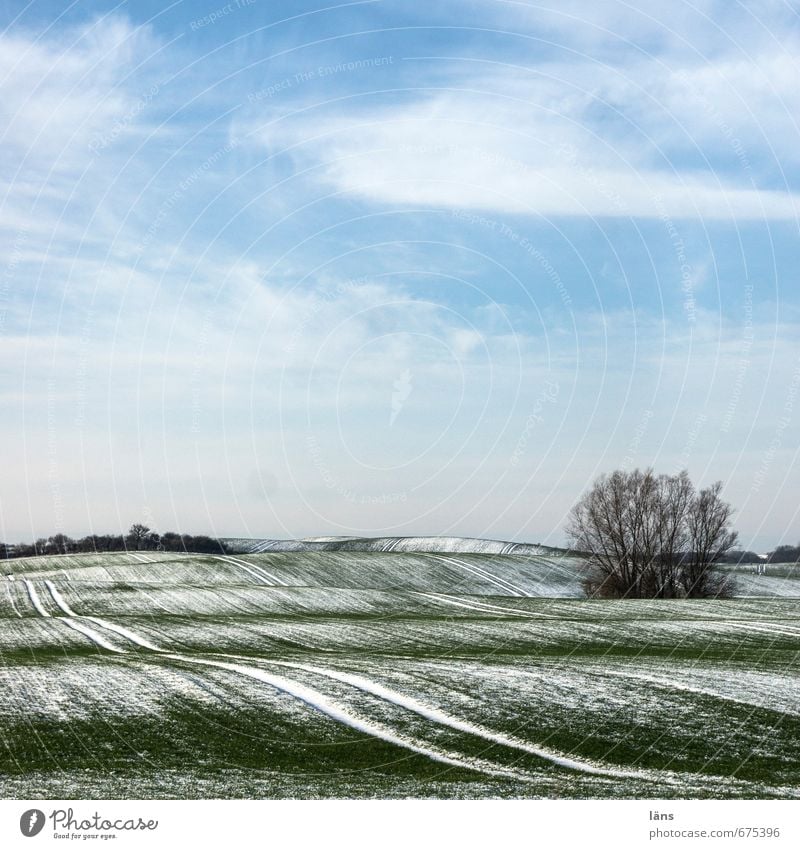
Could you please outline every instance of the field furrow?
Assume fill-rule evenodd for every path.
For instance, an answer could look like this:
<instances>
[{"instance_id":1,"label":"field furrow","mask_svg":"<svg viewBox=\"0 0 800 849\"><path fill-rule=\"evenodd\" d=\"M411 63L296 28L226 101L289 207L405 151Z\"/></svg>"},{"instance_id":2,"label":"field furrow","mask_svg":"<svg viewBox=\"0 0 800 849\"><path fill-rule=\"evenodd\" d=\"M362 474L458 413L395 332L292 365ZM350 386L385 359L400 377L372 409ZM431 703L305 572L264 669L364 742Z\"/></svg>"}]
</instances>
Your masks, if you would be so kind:
<instances>
[{"instance_id":1,"label":"field furrow","mask_svg":"<svg viewBox=\"0 0 800 849\"><path fill-rule=\"evenodd\" d=\"M372 550L348 550L359 541L308 541L311 550L274 548L216 556L141 552L10 559L0 600L0 732L7 745L0 759L0 791L30 796L59 787L83 798L114 792L104 775L111 771L134 796L360 795L474 797L663 797L796 798L800 795L800 603L789 594L731 599L592 601L575 597L580 576L570 558L503 545L443 548L388 538ZM788 589L794 575L770 576Z\"/></svg>"}]
</instances>

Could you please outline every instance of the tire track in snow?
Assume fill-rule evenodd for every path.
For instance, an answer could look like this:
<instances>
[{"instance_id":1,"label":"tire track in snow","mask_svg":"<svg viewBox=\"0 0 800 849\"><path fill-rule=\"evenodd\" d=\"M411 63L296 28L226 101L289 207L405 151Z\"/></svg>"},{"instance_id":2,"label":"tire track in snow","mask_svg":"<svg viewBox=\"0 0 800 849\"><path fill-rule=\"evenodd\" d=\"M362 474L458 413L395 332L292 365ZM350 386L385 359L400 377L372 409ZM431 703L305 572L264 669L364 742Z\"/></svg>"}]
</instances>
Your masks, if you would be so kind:
<instances>
[{"instance_id":1,"label":"tire track in snow","mask_svg":"<svg viewBox=\"0 0 800 849\"><path fill-rule=\"evenodd\" d=\"M511 591L524 597L529 597L529 593L507 580L496 575L481 567L474 564L470 564L451 556L450 559L455 563L467 568L473 568L478 572L486 576L487 579L493 580L505 586Z\"/></svg>"},{"instance_id":2,"label":"tire track in snow","mask_svg":"<svg viewBox=\"0 0 800 849\"><path fill-rule=\"evenodd\" d=\"M54 617L60 622L62 622L72 629L82 634L101 647L116 653L124 653L124 650L117 648L104 639L103 637L84 625L67 616L68 617ZM44 608L38 595L33 585L28 579L24 579L29 596L33 605L42 617L53 618ZM64 608L61 608L63 612L70 612L74 616L65 603ZM45 581L49 590L52 586L49 581ZM53 599L60 608L60 605L53 595Z\"/></svg>"},{"instance_id":3,"label":"tire track in snow","mask_svg":"<svg viewBox=\"0 0 800 849\"><path fill-rule=\"evenodd\" d=\"M253 667L233 663L196 658L167 653L164 657L188 663L215 667L234 672L267 684L298 699L310 707L355 730L453 767L469 769L498 777L526 780L531 780L529 776L515 770L503 768L478 759L468 758L459 755L398 734L380 725L358 718L323 693L294 680Z\"/></svg>"},{"instance_id":4,"label":"tire track in snow","mask_svg":"<svg viewBox=\"0 0 800 849\"><path fill-rule=\"evenodd\" d=\"M549 618L543 614L539 614L527 611L504 607L481 602L468 603L461 600L457 600L445 594L416 591L412 591L415 595L419 595L432 598L447 604L482 612L496 612L515 615L520 617L540 619Z\"/></svg>"},{"instance_id":5,"label":"tire track in snow","mask_svg":"<svg viewBox=\"0 0 800 849\"><path fill-rule=\"evenodd\" d=\"M45 584L53 600L60 610L70 616L75 617L79 615L72 610L52 583L51 581L45 579Z\"/></svg>"},{"instance_id":6,"label":"tire track in snow","mask_svg":"<svg viewBox=\"0 0 800 849\"><path fill-rule=\"evenodd\" d=\"M107 621L90 616L83 617L107 630L120 635L139 646L160 653L165 650L151 643L144 638L123 627Z\"/></svg>"},{"instance_id":7,"label":"tire track in snow","mask_svg":"<svg viewBox=\"0 0 800 849\"><path fill-rule=\"evenodd\" d=\"M275 586L288 586L285 581L283 581L260 565L255 563L241 560L231 556L225 556L237 565L254 569L265 577L273 581Z\"/></svg>"},{"instance_id":8,"label":"tire track in snow","mask_svg":"<svg viewBox=\"0 0 800 849\"><path fill-rule=\"evenodd\" d=\"M105 640L103 636L81 623L74 620L68 617L57 617L57 621L62 622L74 630L82 634L101 647L115 653L122 654L126 653L125 650L115 646Z\"/></svg>"},{"instance_id":9,"label":"tire track in snow","mask_svg":"<svg viewBox=\"0 0 800 849\"><path fill-rule=\"evenodd\" d=\"M452 566L456 566L469 572L475 576L480 577L501 589L506 593L510 591L515 595L520 596L528 596L526 593L503 580L474 565L465 563L454 558L428 553L423 553L423 556L432 558L448 564Z\"/></svg>"},{"instance_id":10,"label":"tire track in snow","mask_svg":"<svg viewBox=\"0 0 800 849\"><path fill-rule=\"evenodd\" d=\"M252 562L244 561L238 558L228 555L222 555L223 559L228 559L236 565L239 565L243 567L249 567L270 580L273 581L275 586L287 586L286 583L260 565Z\"/></svg>"},{"instance_id":11,"label":"tire track in snow","mask_svg":"<svg viewBox=\"0 0 800 849\"><path fill-rule=\"evenodd\" d=\"M520 596L528 595L506 581L473 564L469 564L450 556L435 555L431 554L431 557L466 570L477 576L481 577L504 591L504 593L510 592L515 595Z\"/></svg>"},{"instance_id":12,"label":"tire track in snow","mask_svg":"<svg viewBox=\"0 0 800 849\"><path fill-rule=\"evenodd\" d=\"M462 756L398 734L380 725L357 717L319 691L284 676L275 675L258 668L173 654L163 654L163 650L125 629L94 617L82 617L135 642L142 647L162 653L163 657L190 663L226 669L268 684L298 699L335 720L366 734L454 767L470 769L499 777L530 780L530 776L477 759ZM608 777L653 780L650 774L600 767L574 760L454 717L361 676L338 672L309 665L277 661L266 661L282 667L299 669L344 683L356 689L413 712L431 721L497 744L523 751L565 768ZM102 635L72 618L77 616L51 582L46 579L45 584L58 608L69 616L59 619L103 648L118 654L127 652L107 642ZM25 580L32 602L42 616L49 616L30 581ZM659 775L657 780L668 780L665 775Z\"/></svg>"},{"instance_id":13,"label":"tire track in snow","mask_svg":"<svg viewBox=\"0 0 800 849\"><path fill-rule=\"evenodd\" d=\"M532 745L512 737L454 717L440 710L426 705L411 697L398 692L358 675L302 664L278 661L267 661L276 665L299 669L333 679L412 711L432 721L491 742L528 753L565 768L586 773L615 778L628 778L653 781L671 781L664 773L654 774L642 771L632 771L599 766L569 758L541 747Z\"/></svg>"},{"instance_id":14,"label":"tire track in snow","mask_svg":"<svg viewBox=\"0 0 800 849\"><path fill-rule=\"evenodd\" d=\"M18 617L22 618L22 615L17 608L12 595L10 583L8 580L5 584L7 594L12 608L14 612Z\"/></svg>"},{"instance_id":15,"label":"tire track in snow","mask_svg":"<svg viewBox=\"0 0 800 849\"><path fill-rule=\"evenodd\" d=\"M231 561L224 557L215 555L212 557L229 565L234 565L242 569L247 572L259 582L260 584L269 586L269 583L264 576L260 575L249 568L238 563Z\"/></svg>"},{"instance_id":16,"label":"tire track in snow","mask_svg":"<svg viewBox=\"0 0 800 849\"><path fill-rule=\"evenodd\" d=\"M28 579L23 579L30 600L34 608L42 617L51 618L51 614L45 609L37 592L31 581Z\"/></svg>"},{"instance_id":17,"label":"tire track in snow","mask_svg":"<svg viewBox=\"0 0 800 849\"><path fill-rule=\"evenodd\" d=\"M748 697L748 694L739 695L684 681L673 678L646 672L637 672L618 669L599 670L590 670L600 678L618 677L631 679L648 683L670 690L687 692L700 695L709 696L725 701L781 712L793 716L800 716L800 711L792 709L791 705L779 708L768 702Z\"/></svg>"},{"instance_id":18,"label":"tire track in snow","mask_svg":"<svg viewBox=\"0 0 800 849\"><path fill-rule=\"evenodd\" d=\"M358 718L320 692L284 676L279 676L254 667L179 655L161 653L164 657L189 663L223 668L268 684L298 699L331 718L368 735L448 765L459 768L465 768L500 777L529 780L529 776L476 759L467 758L401 735L374 723ZM70 627L86 636L101 647L118 654L127 652L108 642L99 634L71 617L76 615L52 583L46 580L46 585L55 603L68 617L57 617ZM130 632L93 617L83 617L104 627L108 626L142 646L156 651L163 652ZM34 587L30 584L31 600L36 598L41 615L49 616L42 606ZM279 665L304 669L304 665L279 663ZM320 670L329 677L337 677ZM307 668L313 672L318 670L312 667Z\"/></svg>"},{"instance_id":19,"label":"tire track in snow","mask_svg":"<svg viewBox=\"0 0 800 849\"><path fill-rule=\"evenodd\" d=\"M123 627L99 618L91 616L81 616L73 611L63 598L58 590L48 579L44 581L53 600L60 610L70 617L85 619L105 629L121 636L139 646L155 652L163 652L164 650L129 630ZM114 651L121 652L125 650L114 647L107 643L104 638L84 626L81 630L88 635L90 631L99 640L101 645ZM73 621L73 625L80 624Z\"/></svg>"},{"instance_id":20,"label":"tire track in snow","mask_svg":"<svg viewBox=\"0 0 800 849\"><path fill-rule=\"evenodd\" d=\"M219 560L244 570L257 579L260 583L268 586L283 585L279 580L262 569L258 572L253 570L257 568L252 564L242 561L236 560L227 556L223 556L213 555L215 559ZM274 583L271 584L267 577L269 577Z\"/></svg>"}]
</instances>

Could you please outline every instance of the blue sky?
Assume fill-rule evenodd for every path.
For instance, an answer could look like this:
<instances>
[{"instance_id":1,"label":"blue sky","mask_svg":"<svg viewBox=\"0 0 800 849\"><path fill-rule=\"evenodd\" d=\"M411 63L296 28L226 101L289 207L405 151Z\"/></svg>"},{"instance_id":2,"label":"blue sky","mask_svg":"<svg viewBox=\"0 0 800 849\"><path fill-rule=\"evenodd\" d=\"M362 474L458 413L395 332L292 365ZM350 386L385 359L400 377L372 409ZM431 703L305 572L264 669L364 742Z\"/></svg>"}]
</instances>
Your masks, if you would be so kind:
<instances>
[{"instance_id":1,"label":"blue sky","mask_svg":"<svg viewBox=\"0 0 800 849\"><path fill-rule=\"evenodd\" d=\"M8 452L0 485L0 539L112 531L142 518L156 528L231 535L458 534L561 543L565 513L597 474L619 467L687 468L698 485L724 479L743 544L760 549L798 540L800 383L798 254L800 194L800 27L795 3L685 3L369 2L334 5L217 1L202 3L0 3L0 130L3 135L0 282L0 439Z\"/></svg>"}]
</instances>

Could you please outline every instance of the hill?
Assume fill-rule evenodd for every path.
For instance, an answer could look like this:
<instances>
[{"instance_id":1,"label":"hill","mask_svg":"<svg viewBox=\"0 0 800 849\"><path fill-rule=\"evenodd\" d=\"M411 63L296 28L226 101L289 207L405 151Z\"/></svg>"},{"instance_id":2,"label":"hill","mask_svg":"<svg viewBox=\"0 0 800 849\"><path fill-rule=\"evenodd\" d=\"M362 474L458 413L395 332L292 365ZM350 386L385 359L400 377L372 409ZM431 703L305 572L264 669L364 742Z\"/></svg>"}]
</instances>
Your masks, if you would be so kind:
<instances>
[{"instance_id":1,"label":"hill","mask_svg":"<svg viewBox=\"0 0 800 849\"><path fill-rule=\"evenodd\" d=\"M800 632L797 574L742 575L745 592L776 596L702 601L591 601L579 597L581 560L559 550L504 550L498 541L404 539L385 551L388 540L299 540L300 549L243 554L200 555L146 552L49 556L7 560L0 593L0 736L0 793L6 798L284 798L339 797L800 798L800 690L796 663Z\"/></svg>"}]
</instances>

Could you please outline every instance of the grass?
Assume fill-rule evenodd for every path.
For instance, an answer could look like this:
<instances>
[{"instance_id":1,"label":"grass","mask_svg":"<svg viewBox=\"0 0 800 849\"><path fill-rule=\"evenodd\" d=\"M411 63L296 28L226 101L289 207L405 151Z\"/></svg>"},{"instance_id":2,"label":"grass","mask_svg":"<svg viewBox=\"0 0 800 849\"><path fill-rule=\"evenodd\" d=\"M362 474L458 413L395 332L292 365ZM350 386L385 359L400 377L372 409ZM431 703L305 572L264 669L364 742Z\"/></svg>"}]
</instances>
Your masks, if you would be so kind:
<instances>
[{"instance_id":1,"label":"grass","mask_svg":"<svg viewBox=\"0 0 800 849\"><path fill-rule=\"evenodd\" d=\"M19 579L12 583L16 612L0 592L0 792L4 797L47 798L359 797L782 798L800 796L800 694L797 659L800 648L800 607L794 598L751 598L720 601L618 602L499 596L495 585L469 595L448 589L452 601L507 608L503 613L447 605L438 599L383 587L391 563L400 573L408 557L417 583L425 579L420 555L300 554L242 557L276 573L296 575L297 586L268 587L212 558L162 558L158 564L124 563L110 554L108 572L97 557L70 559L69 580L60 575L66 557L9 562L17 577L30 576L52 616L38 617ZM450 753L462 766L450 765L342 723L287 692L235 672L197 664L198 659L235 663L289 678L370 727L383 729L429 752ZM122 650L113 654L66 626L39 575L48 574L82 622ZM487 739L493 733L607 770L635 771L637 777L598 775L567 768L512 745ZM353 674L423 706L417 710L312 670L278 666L276 662L299 663L337 674ZM481 557L482 567L501 577L531 569L530 586L542 584L536 558ZM177 660L142 648L86 616L100 617L187 659ZM475 733L431 718L425 708L479 727ZM441 593L442 564L431 561L433 586L419 591ZM380 560L382 589L369 586L373 563ZM219 567L206 584L197 580L200 568L207 574Z\"/></svg>"}]
</instances>

